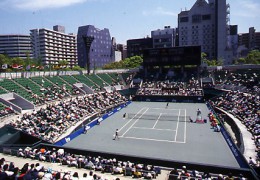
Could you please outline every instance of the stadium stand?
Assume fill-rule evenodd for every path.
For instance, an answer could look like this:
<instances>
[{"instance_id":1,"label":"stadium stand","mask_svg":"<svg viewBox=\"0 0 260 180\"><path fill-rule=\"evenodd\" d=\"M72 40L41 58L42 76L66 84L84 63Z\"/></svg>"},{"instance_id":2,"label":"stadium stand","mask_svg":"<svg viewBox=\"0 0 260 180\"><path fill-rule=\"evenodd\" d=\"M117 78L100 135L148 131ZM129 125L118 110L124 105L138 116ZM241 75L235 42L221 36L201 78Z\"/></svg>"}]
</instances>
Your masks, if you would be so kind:
<instances>
[{"instance_id":1,"label":"stadium stand","mask_svg":"<svg viewBox=\"0 0 260 180\"><path fill-rule=\"evenodd\" d=\"M0 118L4 118L10 116L14 114L14 110L11 108L7 106L0 102Z\"/></svg>"},{"instance_id":2,"label":"stadium stand","mask_svg":"<svg viewBox=\"0 0 260 180\"><path fill-rule=\"evenodd\" d=\"M63 75L65 76L60 76L60 78L64 80L71 85L76 84L74 83L79 83L79 81L75 78L73 76L67 75Z\"/></svg>"},{"instance_id":3,"label":"stadium stand","mask_svg":"<svg viewBox=\"0 0 260 180\"><path fill-rule=\"evenodd\" d=\"M109 74L97 75L80 75L53 77L33 77L27 82L23 78L14 80L4 79L1 83L0 94L4 94L8 91L17 93L23 97L29 100L39 104L30 91L40 96L42 92L41 88L47 89L49 94L53 95L46 99L41 103L44 103L49 100L62 100L48 105L32 112L24 114L19 118L11 122L10 125L21 131L52 143L60 136L66 132L70 126L80 121L85 117L89 117L115 106L127 100L117 92L109 93L99 91L102 87L118 82L117 76ZM228 91L220 96L209 101L212 106L220 108L232 114L240 120L247 128L251 132L256 145L256 149L258 156L249 160L249 164L255 167L259 167L260 142L259 115L259 72L252 72L251 74L247 71L230 72L223 70L209 73L215 82L217 88L233 90L241 86L246 87L237 89L237 91ZM138 161L125 161L118 158L107 158L103 157L64 151L62 155L58 152L58 147L43 145L39 148L32 148L12 149L6 153L11 154L27 160L30 159L43 162L53 163L76 168L85 168L95 172L114 174L118 173L120 176L114 176L110 179L120 178L123 175L138 178L152 179L153 178L159 179L160 169L152 163L141 163ZM162 95L170 94L190 96L197 95L203 95L199 80L192 79L188 82L148 81L141 83L141 87L137 93L151 95L155 88L161 89L155 93ZM233 175L226 170L221 173L216 173L211 169L199 170L186 164L180 164L175 167L168 168L169 173L166 179L226 179L246 179L248 174L237 174ZM10 176L10 179L20 176L20 178L33 175L32 171L36 172L38 178L60 176L67 177L67 179L77 179L77 170L73 175L66 172L51 171L49 168L43 168L38 162L37 165L42 167L38 169L31 164L25 164L21 167L17 168L8 163L2 158L0 162L2 166L0 177L5 177ZM62 91L62 87L65 82L67 91L73 90L71 85L78 82L81 82L96 90L96 94L90 94L82 97L80 96L67 100L63 100L70 93ZM133 73L122 73L120 76L128 86L134 78ZM0 103L0 116L7 111L6 106ZM174 92L165 92L163 88L169 88L174 89ZM63 92L66 93L61 97L56 97ZM96 175L101 179L106 179L101 175ZM39 86L33 86L36 82ZM149 88L154 88L151 92ZM29 83L32 79L33 82ZM214 87L213 84L210 88Z\"/></svg>"},{"instance_id":4,"label":"stadium stand","mask_svg":"<svg viewBox=\"0 0 260 180\"><path fill-rule=\"evenodd\" d=\"M86 117L92 116L96 113L100 113L104 110L111 107L124 103L127 100L117 92L110 93L101 93L91 94L66 101L59 102L54 104L49 104L46 108L42 108L37 111L33 111L32 114L24 114L21 118L19 117L11 122L10 125L17 129L25 132L33 136L39 137L41 139L52 142L52 143L64 133L65 133L68 128L79 121L81 121Z\"/></svg>"},{"instance_id":5,"label":"stadium stand","mask_svg":"<svg viewBox=\"0 0 260 180\"><path fill-rule=\"evenodd\" d=\"M8 91L13 92L18 94L24 98L32 102L35 102L35 98L34 100L33 95L29 90L27 90L20 85L19 85L12 80L8 79L4 79L1 83L0 85L2 88L7 90Z\"/></svg>"},{"instance_id":6,"label":"stadium stand","mask_svg":"<svg viewBox=\"0 0 260 180\"><path fill-rule=\"evenodd\" d=\"M85 76L94 82L99 86L102 87L110 85L101 79L101 78L94 74L90 74L90 75Z\"/></svg>"},{"instance_id":7,"label":"stadium stand","mask_svg":"<svg viewBox=\"0 0 260 180\"><path fill-rule=\"evenodd\" d=\"M4 90L0 85L0 94L4 94L8 92L5 90Z\"/></svg>"},{"instance_id":8,"label":"stadium stand","mask_svg":"<svg viewBox=\"0 0 260 180\"><path fill-rule=\"evenodd\" d=\"M96 74L96 76L103 80L105 82L107 83L105 84L112 85L112 86L117 84L115 84L115 81L112 77L107 74Z\"/></svg>"},{"instance_id":9,"label":"stadium stand","mask_svg":"<svg viewBox=\"0 0 260 180\"><path fill-rule=\"evenodd\" d=\"M65 88L66 89L70 92L72 92L72 86L65 81L63 80L58 76L51 76L53 77L49 76L51 77L45 77L52 82L54 84L55 84L61 88Z\"/></svg>"},{"instance_id":10,"label":"stadium stand","mask_svg":"<svg viewBox=\"0 0 260 180\"><path fill-rule=\"evenodd\" d=\"M210 101L213 106L221 108L227 112L231 113L235 116L247 127L248 131L250 131L252 135L254 140L255 140L256 150L258 153L258 157L256 157L257 161L259 161L260 159L259 154L260 156L259 148L260 143L259 138L260 140L259 113L259 107L260 101L256 92L259 92L259 88L255 87L255 94L253 90L249 95L249 93L245 93L233 91L230 91L211 101Z\"/></svg>"},{"instance_id":11,"label":"stadium stand","mask_svg":"<svg viewBox=\"0 0 260 180\"><path fill-rule=\"evenodd\" d=\"M102 176L107 175L107 174L112 175L111 179L120 178L128 179L132 178L151 179L166 179L170 180L187 179L204 179L225 180L229 178L234 179L246 179L243 174L236 175L232 175L232 173L224 173L218 174L205 171L198 171L194 169L189 169L188 165L184 165L180 167L172 168L168 168L167 171L164 170L160 167L147 164L138 163L130 161L122 161L115 158L106 158L98 156L75 154L68 152L62 148L55 147L48 149L43 147L41 148L33 148L27 147L23 149L21 148L17 150L6 151L5 156L7 159L9 155L15 156L21 158L20 161L25 161L26 163L28 159L31 159L33 166L41 166L34 170L35 174L31 173L31 170L23 171L24 166L19 168L19 175L25 176L23 175L29 176L36 175L40 172L42 172L41 177L45 176L53 167L53 164L58 167L64 169L69 168L73 168L72 171L81 171L81 168L85 170L82 172L91 172L97 174L102 180ZM7 176L11 176L16 173L12 173L13 171L14 162L6 163L4 157L0 161L1 165L7 164L12 169L5 169L4 172L7 172ZM52 175L55 176L59 172L65 176L66 172L61 170L57 171L53 170ZM51 166L52 164L52 168L48 167L48 165ZM45 164L46 166L40 165ZM68 174L71 176L73 174Z\"/></svg>"},{"instance_id":12,"label":"stadium stand","mask_svg":"<svg viewBox=\"0 0 260 180\"><path fill-rule=\"evenodd\" d=\"M94 82L88 78L84 75L74 75L72 76L81 82L85 84L92 89L96 91L99 91L100 89L100 87Z\"/></svg>"},{"instance_id":13,"label":"stadium stand","mask_svg":"<svg viewBox=\"0 0 260 180\"><path fill-rule=\"evenodd\" d=\"M137 93L137 94L142 95L164 95L185 96L201 96L203 95L203 91L198 80L193 80L187 83L183 82L172 82L167 80L165 81L153 81L143 82Z\"/></svg>"}]
</instances>

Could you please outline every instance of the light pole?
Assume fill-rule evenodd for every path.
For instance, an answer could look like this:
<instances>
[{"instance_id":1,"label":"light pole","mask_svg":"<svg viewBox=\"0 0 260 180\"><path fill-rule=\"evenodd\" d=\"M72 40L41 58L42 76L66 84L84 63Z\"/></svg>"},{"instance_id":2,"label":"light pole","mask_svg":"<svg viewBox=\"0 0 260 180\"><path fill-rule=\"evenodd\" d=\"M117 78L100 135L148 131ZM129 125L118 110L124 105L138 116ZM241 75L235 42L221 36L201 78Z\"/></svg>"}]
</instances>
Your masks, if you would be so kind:
<instances>
[{"instance_id":1,"label":"light pole","mask_svg":"<svg viewBox=\"0 0 260 180\"><path fill-rule=\"evenodd\" d=\"M94 40L94 37L92 36L87 36L83 35L82 37L85 45L86 51L86 61L88 74L90 74L90 49L91 45Z\"/></svg>"}]
</instances>

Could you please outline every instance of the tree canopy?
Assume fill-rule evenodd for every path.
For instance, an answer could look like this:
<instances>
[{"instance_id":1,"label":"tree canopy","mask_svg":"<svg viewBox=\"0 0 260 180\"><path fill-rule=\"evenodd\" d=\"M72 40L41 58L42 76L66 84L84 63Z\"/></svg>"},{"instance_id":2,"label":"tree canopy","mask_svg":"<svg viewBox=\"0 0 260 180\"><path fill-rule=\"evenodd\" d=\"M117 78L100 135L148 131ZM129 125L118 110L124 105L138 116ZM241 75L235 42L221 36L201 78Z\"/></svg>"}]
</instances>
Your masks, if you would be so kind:
<instances>
[{"instance_id":1,"label":"tree canopy","mask_svg":"<svg viewBox=\"0 0 260 180\"><path fill-rule=\"evenodd\" d=\"M136 68L142 65L143 61L142 57L138 56L132 56L132 57L124 59L124 60L118 62L114 62L107 64L102 68L104 69L127 69Z\"/></svg>"},{"instance_id":2,"label":"tree canopy","mask_svg":"<svg viewBox=\"0 0 260 180\"><path fill-rule=\"evenodd\" d=\"M235 61L235 64L260 64L260 51L258 50L252 50L252 52L251 50L245 58L242 57Z\"/></svg>"},{"instance_id":3,"label":"tree canopy","mask_svg":"<svg viewBox=\"0 0 260 180\"><path fill-rule=\"evenodd\" d=\"M223 60L221 59L216 60L214 59L211 60L207 59L207 54L203 52L201 54L201 59L203 63L207 64L207 66L219 66L223 65Z\"/></svg>"}]
</instances>

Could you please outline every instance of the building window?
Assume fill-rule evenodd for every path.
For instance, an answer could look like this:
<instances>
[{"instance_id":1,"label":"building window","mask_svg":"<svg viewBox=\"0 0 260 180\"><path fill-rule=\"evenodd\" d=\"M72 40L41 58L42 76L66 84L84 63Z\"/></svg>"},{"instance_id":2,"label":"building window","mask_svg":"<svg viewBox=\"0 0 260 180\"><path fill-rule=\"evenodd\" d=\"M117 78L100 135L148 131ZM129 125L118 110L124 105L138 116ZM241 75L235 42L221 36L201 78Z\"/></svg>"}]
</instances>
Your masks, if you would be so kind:
<instances>
[{"instance_id":1,"label":"building window","mask_svg":"<svg viewBox=\"0 0 260 180\"><path fill-rule=\"evenodd\" d=\"M202 15L202 20L211 20L211 14L205 14L207 15Z\"/></svg>"},{"instance_id":2,"label":"building window","mask_svg":"<svg viewBox=\"0 0 260 180\"><path fill-rule=\"evenodd\" d=\"M201 21L201 15L193 15L192 18L192 23L200 23Z\"/></svg>"},{"instance_id":3,"label":"building window","mask_svg":"<svg viewBox=\"0 0 260 180\"><path fill-rule=\"evenodd\" d=\"M180 17L180 21L181 23L184 22L188 22L189 21L189 17Z\"/></svg>"}]
</instances>

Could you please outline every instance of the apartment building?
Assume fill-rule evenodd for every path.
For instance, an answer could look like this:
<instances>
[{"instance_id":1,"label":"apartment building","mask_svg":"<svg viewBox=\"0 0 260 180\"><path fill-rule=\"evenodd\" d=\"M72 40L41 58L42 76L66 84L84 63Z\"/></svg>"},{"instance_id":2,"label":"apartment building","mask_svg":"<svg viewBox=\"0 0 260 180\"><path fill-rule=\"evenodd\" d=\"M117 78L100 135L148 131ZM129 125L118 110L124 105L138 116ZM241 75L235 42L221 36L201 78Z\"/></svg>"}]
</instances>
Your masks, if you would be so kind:
<instances>
[{"instance_id":1,"label":"apartment building","mask_svg":"<svg viewBox=\"0 0 260 180\"><path fill-rule=\"evenodd\" d=\"M0 54L3 54L7 55L12 58L17 57L21 57L19 58L26 59L27 57L31 58L32 57L31 44L30 35L25 35L14 34L10 35L0 35Z\"/></svg>"},{"instance_id":2,"label":"apartment building","mask_svg":"<svg viewBox=\"0 0 260 180\"><path fill-rule=\"evenodd\" d=\"M72 67L76 65L78 65L77 56L77 51L76 36L72 34L65 34L65 27L63 26L55 25L57 26L53 26L53 30L44 28L40 29L34 29L30 30L30 33L32 45L32 49L34 58L39 58L45 66L46 65L54 65L59 63L59 61L63 60L67 61L69 66Z\"/></svg>"}]
</instances>

